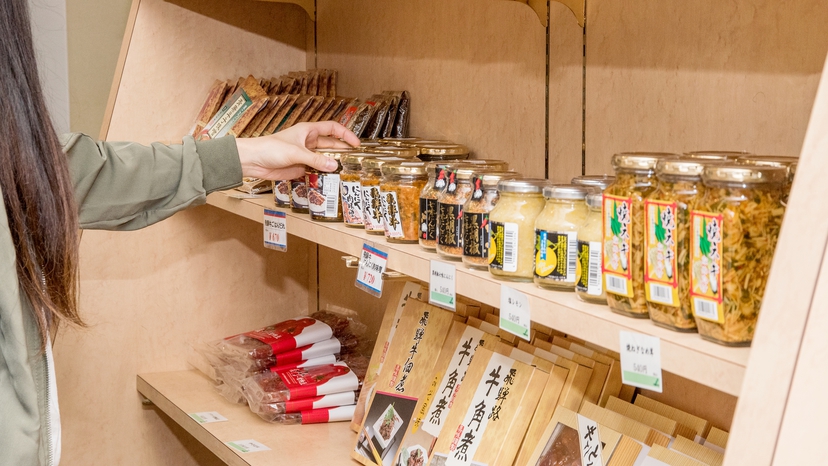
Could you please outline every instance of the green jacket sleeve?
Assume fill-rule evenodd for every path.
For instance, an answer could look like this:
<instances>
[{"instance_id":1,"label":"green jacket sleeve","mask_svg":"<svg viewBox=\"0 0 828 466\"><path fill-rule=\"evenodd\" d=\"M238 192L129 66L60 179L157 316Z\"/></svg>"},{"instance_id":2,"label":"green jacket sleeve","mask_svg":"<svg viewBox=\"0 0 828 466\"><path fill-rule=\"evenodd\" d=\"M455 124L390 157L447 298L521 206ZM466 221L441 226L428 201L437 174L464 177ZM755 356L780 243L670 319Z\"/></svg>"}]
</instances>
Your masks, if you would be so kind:
<instances>
[{"instance_id":1,"label":"green jacket sleeve","mask_svg":"<svg viewBox=\"0 0 828 466\"><path fill-rule=\"evenodd\" d=\"M167 145L156 143L149 146L126 142L100 142L78 132L63 136L63 148L68 157L70 174L73 183L81 229L136 230L162 220L187 207L204 204L210 192L232 188L241 184L242 174L234 137L198 142L188 135L181 144Z\"/></svg>"}]
</instances>

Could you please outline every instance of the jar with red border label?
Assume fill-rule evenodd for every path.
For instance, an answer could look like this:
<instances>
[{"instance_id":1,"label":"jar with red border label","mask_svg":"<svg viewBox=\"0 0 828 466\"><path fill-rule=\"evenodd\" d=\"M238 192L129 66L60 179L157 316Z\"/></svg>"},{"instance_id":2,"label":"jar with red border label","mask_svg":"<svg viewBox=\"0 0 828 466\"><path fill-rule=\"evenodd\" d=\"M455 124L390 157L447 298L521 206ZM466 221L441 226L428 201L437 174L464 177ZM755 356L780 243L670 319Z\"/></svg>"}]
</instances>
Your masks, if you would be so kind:
<instances>
[{"instance_id":1,"label":"jar with red border label","mask_svg":"<svg viewBox=\"0 0 828 466\"><path fill-rule=\"evenodd\" d=\"M777 167L786 169L786 180L783 184L783 196L782 201L787 207L787 204L798 162L798 157L763 155L746 155L737 159L737 163L759 166Z\"/></svg>"},{"instance_id":2,"label":"jar with red border label","mask_svg":"<svg viewBox=\"0 0 828 466\"><path fill-rule=\"evenodd\" d=\"M341 161L343 169L340 174L340 192L343 215L343 220L346 226L357 228L364 228L363 219L364 213L362 187L360 180L362 168L361 164L364 159L377 157L377 155L363 152L355 152L344 155Z\"/></svg>"}]
</instances>

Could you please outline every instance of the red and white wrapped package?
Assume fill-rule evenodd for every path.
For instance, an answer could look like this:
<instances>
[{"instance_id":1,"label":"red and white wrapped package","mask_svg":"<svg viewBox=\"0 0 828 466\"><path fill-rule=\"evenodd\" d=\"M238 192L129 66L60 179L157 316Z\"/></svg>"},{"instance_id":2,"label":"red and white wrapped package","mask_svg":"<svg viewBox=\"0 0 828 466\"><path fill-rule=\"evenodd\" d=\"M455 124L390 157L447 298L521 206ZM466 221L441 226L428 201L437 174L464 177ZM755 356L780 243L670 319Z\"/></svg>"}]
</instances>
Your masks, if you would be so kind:
<instances>
[{"instance_id":1,"label":"red and white wrapped package","mask_svg":"<svg viewBox=\"0 0 828 466\"><path fill-rule=\"evenodd\" d=\"M342 406L346 406L355 404L358 391L349 391L303 399L256 405L250 405L250 409L264 419L270 422L274 422L280 415L312 410Z\"/></svg>"},{"instance_id":2,"label":"red and white wrapped package","mask_svg":"<svg viewBox=\"0 0 828 466\"><path fill-rule=\"evenodd\" d=\"M335 422L351 421L354 415L355 409L355 404L348 406L343 406L310 410L297 413L278 414L269 419L264 418L270 422L288 425L324 423Z\"/></svg>"},{"instance_id":3,"label":"red and white wrapped package","mask_svg":"<svg viewBox=\"0 0 828 466\"><path fill-rule=\"evenodd\" d=\"M339 354L330 354L315 358L286 363L282 365L270 367L268 371L276 373L298 368L308 368L321 365L327 365L337 363Z\"/></svg>"},{"instance_id":4,"label":"red and white wrapped package","mask_svg":"<svg viewBox=\"0 0 828 466\"><path fill-rule=\"evenodd\" d=\"M302 361L306 361L329 355L339 354L342 350L342 343L336 338L330 338L330 339L322 341L274 355L275 360L274 363L275 366L284 366L288 364Z\"/></svg>"}]
</instances>

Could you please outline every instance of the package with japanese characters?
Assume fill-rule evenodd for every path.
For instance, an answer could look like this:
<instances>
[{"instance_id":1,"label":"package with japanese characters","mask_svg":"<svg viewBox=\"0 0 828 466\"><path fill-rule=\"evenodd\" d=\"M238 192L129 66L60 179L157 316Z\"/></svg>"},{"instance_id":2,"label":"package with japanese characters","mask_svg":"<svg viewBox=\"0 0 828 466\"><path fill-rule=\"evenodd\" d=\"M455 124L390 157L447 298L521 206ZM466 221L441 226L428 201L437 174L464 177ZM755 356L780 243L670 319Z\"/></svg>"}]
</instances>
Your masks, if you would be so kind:
<instances>
[{"instance_id":1,"label":"package with japanese characters","mask_svg":"<svg viewBox=\"0 0 828 466\"><path fill-rule=\"evenodd\" d=\"M567 377L559 399L558 404L572 410L577 410L580 406L583 400L589 381L592 376L592 369L583 366L565 358L520 341L517 348L547 360L558 366L568 370Z\"/></svg>"},{"instance_id":2,"label":"package with japanese characters","mask_svg":"<svg viewBox=\"0 0 828 466\"><path fill-rule=\"evenodd\" d=\"M592 370L592 374L584 394L584 399L592 403L599 404L601 394L609 374L609 365L598 362L594 360L552 343L538 341L536 347L553 354L565 358Z\"/></svg>"}]
</instances>

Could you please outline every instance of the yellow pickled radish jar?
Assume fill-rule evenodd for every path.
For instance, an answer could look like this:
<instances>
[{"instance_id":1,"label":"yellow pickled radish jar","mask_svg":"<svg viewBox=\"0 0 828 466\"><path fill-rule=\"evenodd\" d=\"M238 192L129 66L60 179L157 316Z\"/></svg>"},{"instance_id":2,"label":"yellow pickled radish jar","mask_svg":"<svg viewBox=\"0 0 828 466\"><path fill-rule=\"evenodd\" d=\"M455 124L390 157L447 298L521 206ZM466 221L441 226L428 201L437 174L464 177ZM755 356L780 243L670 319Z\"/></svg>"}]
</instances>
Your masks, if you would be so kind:
<instances>
[{"instance_id":1,"label":"yellow pickled radish jar","mask_svg":"<svg viewBox=\"0 0 828 466\"><path fill-rule=\"evenodd\" d=\"M729 346L747 346L751 343L757 322L775 248L785 210L782 204L783 186L788 176L785 168L726 164L706 166L702 174L704 194L690 217L691 252L690 261L690 296L699 334L705 339Z\"/></svg>"},{"instance_id":2,"label":"yellow pickled radish jar","mask_svg":"<svg viewBox=\"0 0 828 466\"><path fill-rule=\"evenodd\" d=\"M658 161L666 157L675 157L676 154L640 152L616 153L612 158L612 165L616 172L616 180L604 191L603 202L603 268L608 304L613 312L634 317L645 318L649 316L645 293L644 278L644 200L655 188L655 168Z\"/></svg>"},{"instance_id":3,"label":"yellow pickled radish jar","mask_svg":"<svg viewBox=\"0 0 828 466\"><path fill-rule=\"evenodd\" d=\"M545 179L515 179L513 180L502 180L498 183L499 201L489 216L490 226L489 271L497 278L515 281L532 281L534 265L534 226L536 218L544 208L543 188L551 184Z\"/></svg>"},{"instance_id":4,"label":"yellow pickled radish jar","mask_svg":"<svg viewBox=\"0 0 828 466\"><path fill-rule=\"evenodd\" d=\"M602 244L603 240L602 227L603 222L602 211L602 205L603 193L598 191L592 191L586 197L586 203L589 210L584 222L578 230L578 259L580 266L580 275L576 275L577 281L575 288L576 295L583 301L595 304L607 304L606 294L603 283L602 260Z\"/></svg>"},{"instance_id":5,"label":"yellow pickled radish jar","mask_svg":"<svg viewBox=\"0 0 828 466\"><path fill-rule=\"evenodd\" d=\"M535 222L534 282L543 288L565 291L573 291L578 280L578 274L582 271L578 259L578 242L577 233L587 216L588 210L585 199L589 189L574 185L554 185L544 188L543 192L546 202L544 209Z\"/></svg>"}]
</instances>

